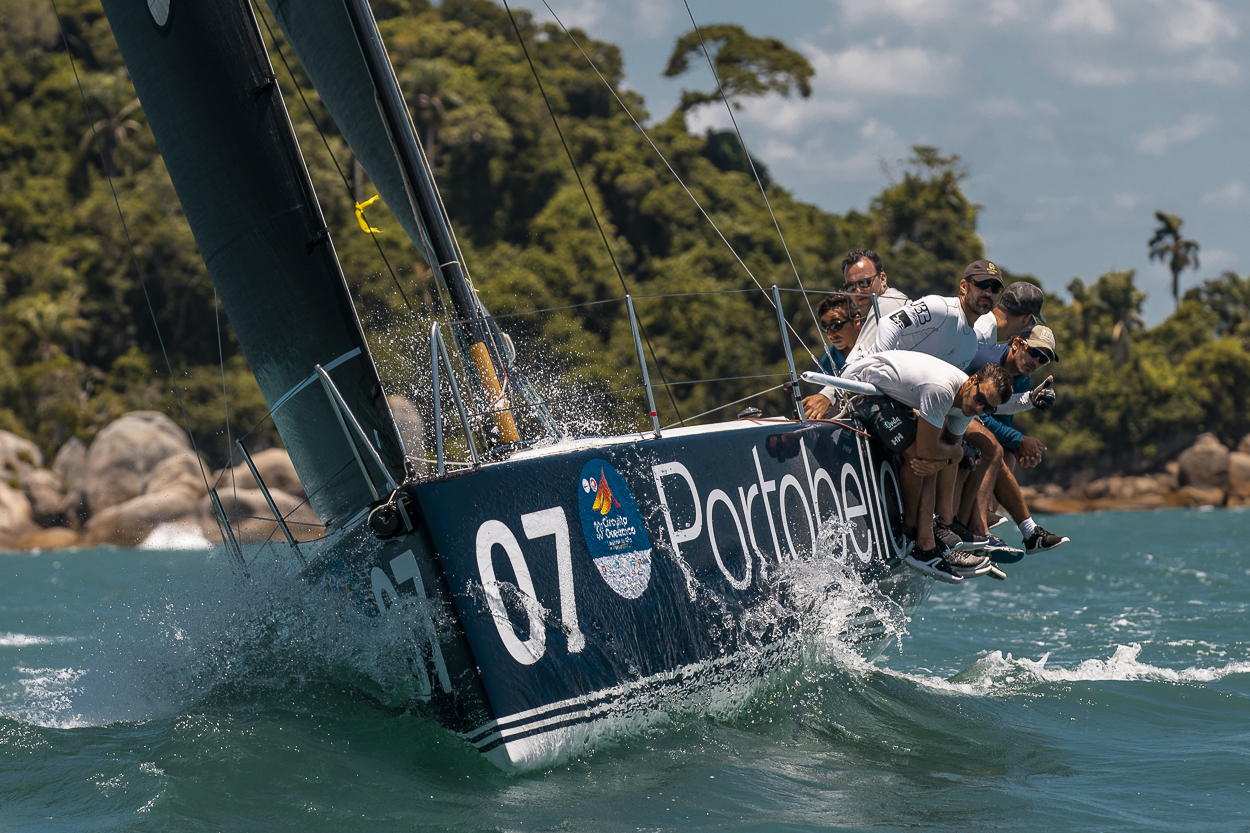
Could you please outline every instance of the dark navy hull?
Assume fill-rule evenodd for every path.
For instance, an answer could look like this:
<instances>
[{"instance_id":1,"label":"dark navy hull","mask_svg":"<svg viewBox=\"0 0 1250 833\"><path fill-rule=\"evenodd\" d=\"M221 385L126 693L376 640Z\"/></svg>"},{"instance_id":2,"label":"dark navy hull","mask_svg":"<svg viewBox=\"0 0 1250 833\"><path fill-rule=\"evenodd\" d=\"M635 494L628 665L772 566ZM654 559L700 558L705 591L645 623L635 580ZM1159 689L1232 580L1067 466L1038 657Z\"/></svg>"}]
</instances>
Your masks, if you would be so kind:
<instances>
[{"instance_id":1,"label":"dark navy hull","mask_svg":"<svg viewBox=\"0 0 1250 833\"><path fill-rule=\"evenodd\" d=\"M798 647L801 603L790 580L794 567L832 552L910 613L924 601L930 583L902 565L901 505L896 475L876 444L855 431L827 422L743 421L664 434L575 441L412 486L416 531L388 541L342 541L318 560L314 572L341 576L369 608L393 616L392 604L415 597L417 638L412 661L419 691L442 722L504 767L529 768L549 763L578 748L600 723L645 716L696 690L705 699L717 679L763 674ZM832 527L839 532L820 552L813 540Z\"/></svg>"}]
</instances>

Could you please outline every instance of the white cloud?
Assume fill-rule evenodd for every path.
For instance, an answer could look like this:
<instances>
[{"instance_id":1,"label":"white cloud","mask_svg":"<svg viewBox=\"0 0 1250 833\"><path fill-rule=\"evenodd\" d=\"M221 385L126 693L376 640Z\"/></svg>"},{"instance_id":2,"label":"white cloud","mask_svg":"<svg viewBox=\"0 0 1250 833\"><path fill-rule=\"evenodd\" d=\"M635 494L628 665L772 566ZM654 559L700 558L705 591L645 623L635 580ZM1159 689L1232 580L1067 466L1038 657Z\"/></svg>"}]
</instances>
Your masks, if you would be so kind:
<instances>
[{"instance_id":1,"label":"white cloud","mask_svg":"<svg viewBox=\"0 0 1250 833\"><path fill-rule=\"evenodd\" d=\"M1236 37L1238 29L1232 18L1218 5L1208 0L1183 0L1179 3L1172 1L1161 5L1165 15L1160 21L1160 29L1164 44L1173 49L1180 50L1210 46L1220 39Z\"/></svg>"},{"instance_id":2,"label":"white cloud","mask_svg":"<svg viewBox=\"0 0 1250 833\"><path fill-rule=\"evenodd\" d=\"M1048 23L1048 30L1066 35L1110 35L1117 31L1118 27L1115 14L1105 0L1065 0L1062 6L1057 10Z\"/></svg>"},{"instance_id":3,"label":"white cloud","mask_svg":"<svg viewBox=\"0 0 1250 833\"><path fill-rule=\"evenodd\" d=\"M859 23L872 18L894 18L914 26L929 26L936 23L957 20L965 12L965 3L960 0L841 0L840 4L848 22Z\"/></svg>"},{"instance_id":4,"label":"white cloud","mask_svg":"<svg viewBox=\"0 0 1250 833\"><path fill-rule=\"evenodd\" d=\"M655 38L666 34L675 13L675 5L668 0L637 0L636 14L630 16L631 23L639 27L644 34L650 38Z\"/></svg>"},{"instance_id":5,"label":"white cloud","mask_svg":"<svg viewBox=\"0 0 1250 833\"><path fill-rule=\"evenodd\" d=\"M1139 213L1151 200L1151 196L1130 192L1113 194L1110 199L1080 195L1057 197L1044 195L1036 198L1032 207L1025 215L1026 222L1042 224L1069 225L1076 219L1086 223L1093 221L1098 223L1121 220L1127 216Z\"/></svg>"},{"instance_id":6,"label":"white cloud","mask_svg":"<svg viewBox=\"0 0 1250 833\"><path fill-rule=\"evenodd\" d=\"M558 4L553 2L552 6L562 23L569 28L580 28L590 31L608 15L608 4L602 0L562 0ZM536 0L530 5L537 20L544 21L554 20L540 0Z\"/></svg>"},{"instance_id":7,"label":"white cloud","mask_svg":"<svg viewBox=\"0 0 1250 833\"><path fill-rule=\"evenodd\" d=\"M1013 43L1058 77L1081 86L1117 88L1135 84L1196 82L1225 85L1240 81L1239 16L1215 0L957 0L838 0L843 26L829 30L843 38L847 30L874 38L884 36L900 45L929 50L930 57L956 61L981 49L989 42Z\"/></svg>"},{"instance_id":8,"label":"white cloud","mask_svg":"<svg viewBox=\"0 0 1250 833\"><path fill-rule=\"evenodd\" d=\"M1095 62L1082 59L1069 60L1057 58L1052 64L1055 74L1080 86L1095 87L1122 87L1134 83L1138 78L1138 73L1131 68L1111 65L1104 62Z\"/></svg>"},{"instance_id":9,"label":"white cloud","mask_svg":"<svg viewBox=\"0 0 1250 833\"><path fill-rule=\"evenodd\" d=\"M805 141L788 141L771 133L764 143L752 148L769 167L775 178L787 181L801 181L808 183L881 182L883 160L901 159L910 155L910 142L903 140L892 126L874 119L868 119L854 132L842 130L809 134Z\"/></svg>"},{"instance_id":10,"label":"white cloud","mask_svg":"<svg viewBox=\"0 0 1250 833\"><path fill-rule=\"evenodd\" d=\"M1229 183L1222 188L1210 191L1203 195L1202 199L1203 203L1228 206L1235 205L1243 202L1246 198L1248 190L1245 182L1238 180Z\"/></svg>"},{"instance_id":11,"label":"white cloud","mask_svg":"<svg viewBox=\"0 0 1250 833\"><path fill-rule=\"evenodd\" d=\"M816 83L838 95L859 94L882 95L937 95L946 93L952 88L959 73L961 62L957 56L945 55L918 47L892 48L871 48L855 46L836 53L821 52L810 48L809 58L816 70Z\"/></svg>"},{"instance_id":12,"label":"white cloud","mask_svg":"<svg viewBox=\"0 0 1250 833\"><path fill-rule=\"evenodd\" d=\"M1193 140L1212 130L1217 124L1215 117L1208 114L1190 114L1183 117L1175 124L1156 127L1149 130L1140 137L1138 145L1138 152L1145 155L1164 155L1173 147Z\"/></svg>"},{"instance_id":13,"label":"white cloud","mask_svg":"<svg viewBox=\"0 0 1250 833\"><path fill-rule=\"evenodd\" d=\"M980 115L991 118L1021 120L1037 118L1050 118L1060 115L1060 109L1051 102L1042 100L1031 102L1023 102L1016 98L1008 96L986 98L973 104L973 110Z\"/></svg>"}]
</instances>

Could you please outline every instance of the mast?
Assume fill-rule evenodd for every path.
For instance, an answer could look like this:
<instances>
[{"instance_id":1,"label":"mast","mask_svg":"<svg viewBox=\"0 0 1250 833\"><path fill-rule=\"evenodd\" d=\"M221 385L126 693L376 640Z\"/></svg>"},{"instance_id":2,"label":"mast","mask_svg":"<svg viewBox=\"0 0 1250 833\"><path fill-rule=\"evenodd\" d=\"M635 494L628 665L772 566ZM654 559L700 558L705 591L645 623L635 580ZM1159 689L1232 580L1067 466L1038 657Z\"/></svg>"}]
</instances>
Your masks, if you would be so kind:
<instances>
[{"instance_id":1,"label":"mast","mask_svg":"<svg viewBox=\"0 0 1250 833\"><path fill-rule=\"evenodd\" d=\"M429 164L418 138L373 15L365 0L266 0L320 95L370 177L447 291L460 332L504 443L518 442L520 437L500 382L500 370L507 372L507 360L489 319L468 278Z\"/></svg>"},{"instance_id":2,"label":"mast","mask_svg":"<svg viewBox=\"0 0 1250 833\"><path fill-rule=\"evenodd\" d=\"M451 233L450 223L438 194L432 172L418 140L374 18L365 0L345 0L345 4L374 85L378 108L388 129L412 201L427 232L435 261L432 266L440 272L450 295L455 313L462 323L472 361L494 411L493 416L504 443L519 442L520 437L486 344L491 337L488 323L468 281Z\"/></svg>"}]
</instances>

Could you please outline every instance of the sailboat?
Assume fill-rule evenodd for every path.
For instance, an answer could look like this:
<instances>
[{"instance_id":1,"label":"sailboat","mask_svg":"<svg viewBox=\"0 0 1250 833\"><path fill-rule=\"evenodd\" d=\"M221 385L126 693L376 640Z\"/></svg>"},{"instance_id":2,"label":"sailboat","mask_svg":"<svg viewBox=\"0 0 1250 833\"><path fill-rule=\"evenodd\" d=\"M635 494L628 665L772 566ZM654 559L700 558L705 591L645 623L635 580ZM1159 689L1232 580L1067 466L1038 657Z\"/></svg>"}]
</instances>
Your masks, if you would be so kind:
<instances>
[{"instance_id":1,"label":"sailboat","mask_svg":"<svg viewBox=\"0 0 1250 833\"><path fill-rule=\"evenodd\" d=\"M801 638L788 568L839 553L851 570L909 613L925 601L932 581L905 567L899 482L887 454L851 422L748 418L663 430L650 404L651 429L617 436L557 436L541 444L521 435L508 398L522 395L522 374L509 344L475 292L367 0L266 0L353 152L437 277L451 304L450 320L430 332L437 459L428 472L413 464L392 414L313 189L251 5L246 1L104 0L104 8L212 280L326 536L300 575L340 587L371 617L415 611L410 643L394 647L411 655L415 691L430 714L502 768L530 770L574 753L623 716L645 719L695 687L704 694L748 664L762 675ZM461 417L469 466L446 464L441 406L448 385ZM463 403L471 397L491 404L493 448L479 450ZM454 353L476 390L461 394L450 357Z\"/></svg>"}]
</instances>

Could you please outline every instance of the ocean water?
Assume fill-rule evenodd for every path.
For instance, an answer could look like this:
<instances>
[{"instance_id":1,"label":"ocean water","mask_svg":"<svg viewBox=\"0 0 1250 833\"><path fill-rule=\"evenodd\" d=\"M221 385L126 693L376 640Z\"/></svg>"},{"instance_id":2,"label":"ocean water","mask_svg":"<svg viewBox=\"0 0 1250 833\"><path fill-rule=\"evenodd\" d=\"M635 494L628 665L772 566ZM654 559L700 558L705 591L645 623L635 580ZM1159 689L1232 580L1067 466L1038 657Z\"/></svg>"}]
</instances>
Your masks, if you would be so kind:
<instances>
[{"instance_id":1,"label":"ocean water","mask_svg":"<svg viewBox=\"0 0 1250 833\"><path fill-rule=\"evenodd\" d=\"M1250 817L1250 513L1173 510L1043 518L1074 543L1006 567L1010 579L937 586L922 612L871 663L818 631L806 656L744 706L713 715L687 711L603 743L547 771L506 775L425 718L381 708L358 687L402 695L407 668L384 624L364 622L275 574L250 585L236 582L221 557L210 553L101 549L0 555L0 831L41 831L750 830L1249 831Z\"/></svg>"}]
</instances>

